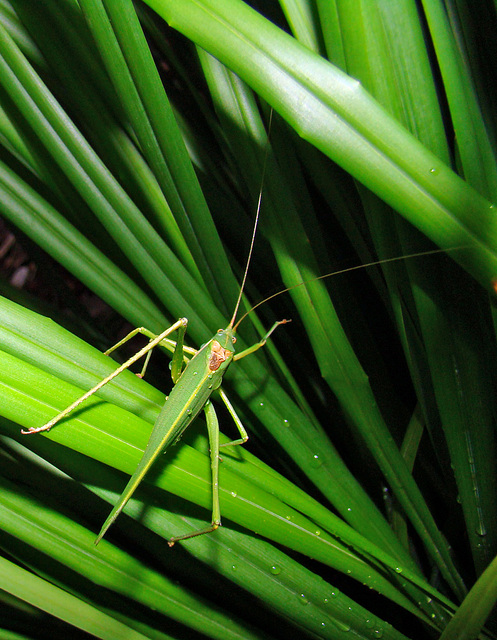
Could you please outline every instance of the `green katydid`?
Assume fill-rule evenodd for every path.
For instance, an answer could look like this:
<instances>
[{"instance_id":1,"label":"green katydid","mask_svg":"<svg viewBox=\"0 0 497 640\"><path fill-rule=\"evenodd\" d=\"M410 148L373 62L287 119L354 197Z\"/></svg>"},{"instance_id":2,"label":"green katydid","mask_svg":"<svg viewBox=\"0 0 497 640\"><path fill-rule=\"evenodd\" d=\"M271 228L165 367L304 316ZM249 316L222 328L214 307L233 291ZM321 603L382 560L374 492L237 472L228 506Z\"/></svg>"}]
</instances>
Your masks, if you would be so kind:
<instances>
[{"instance_id":1,"label":"green katydid","mask_svg":"<svg viewBox=\"0 0 497 640\"><path fill-rule=\"evenodd\" d=\"M156 336L144 328L135 329L116 345L107 351L107 355L139 332L150 338L149 343L122 365L43 426L32 428L21 433L30 434L48 430L70 413L85 400L139 359L148 353L174 331L178 331L179 336L175 347L171 369L174 385L156 421L145 451L135 471L103 526L95 542L97 544L120 513L148 470L161 453L178 440L203 408L206 416L210 447L212 478L212 518L211 525L201 530L169 539L168 543L171 547L176 541L211 532L221 526L218 482L219 450L220 446L244 444L249 439L246 431L224 393L220 389L220 394L237 425L241 438L225 444L219 444L219 425L215 411L210 402L210 395L220 387L225 372L232 360L238 360L262 347L276 327L288 320L277 321L260 342L235 355L233 346L235 342L234 316L226 329L221 329L198 351L181 372L183 357L183 337L186 331L187 319L183 317L162 333Z\"/></svg>"}]
</instances>

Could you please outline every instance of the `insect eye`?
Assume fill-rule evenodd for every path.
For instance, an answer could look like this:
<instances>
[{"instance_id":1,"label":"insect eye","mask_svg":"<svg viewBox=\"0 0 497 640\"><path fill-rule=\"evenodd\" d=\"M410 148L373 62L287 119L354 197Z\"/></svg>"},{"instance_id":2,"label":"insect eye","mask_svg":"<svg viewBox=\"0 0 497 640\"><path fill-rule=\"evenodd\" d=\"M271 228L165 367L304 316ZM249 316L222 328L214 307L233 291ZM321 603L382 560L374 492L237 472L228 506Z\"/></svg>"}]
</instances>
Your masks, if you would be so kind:
<instances>
[{"instance_id":1,"label":"insect eye","mask_svg":"<svg viewBox=\"0 0 497 640\"><path fill-rule=\"evenodd\" d=\"M223 333L224 330L223 329L219 329L217 332L218 335L224 334Z\"/></svg>"},{"instance_id":2,"label":"insect eye","mask_svg":"<svg viewBox=\"0 0 497 640\"><path fill-rule=\"evenodd\" d=\"M232 343L235 344L237 340L237 338L233 336L232 339Z\"/></svg>"}]
</instances>

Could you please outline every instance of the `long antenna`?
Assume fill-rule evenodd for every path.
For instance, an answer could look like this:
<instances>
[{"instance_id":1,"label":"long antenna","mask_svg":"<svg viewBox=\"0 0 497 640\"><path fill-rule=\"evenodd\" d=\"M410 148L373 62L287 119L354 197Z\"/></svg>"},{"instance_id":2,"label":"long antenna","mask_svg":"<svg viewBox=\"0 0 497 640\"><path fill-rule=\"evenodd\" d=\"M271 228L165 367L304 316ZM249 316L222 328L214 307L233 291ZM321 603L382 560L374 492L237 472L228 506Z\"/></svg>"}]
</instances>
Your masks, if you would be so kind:
<instances>
[{"instance_id":1,"label":"long antenna","mask_svg":"<svg viewBox=\"0 0 497 640\"><path fill-rule=\"evenodd\" d=\"M234 326L235 321L241 301L253 252L260 214L264 181L266 172L270 147L269 142L269 135L271 130L273 113L273 109L271 108L268 127L267 142L264 157L260 186L255 218L253 227L252 236L245 268L238 297L232 318L229 325L230 327Z\"/></svg>"},{"instance_id":2,"label":"long antenna","mask_svg":"<svg viewBox=\"0 0 497 640\"><path fill-rule=\"evenodd\" d=\"M290 287L281 290L267 297L259 302L246 312L238 321L234 327L235 332L242 321L251 313L261 305L278 296L304 285L330 277L343 274L357 270L402 260L406 260L439 253L447 253L450 251L460 250L468 247L455 247L450 249L437 249L388 258L354 266L325 274L299 283ZM496 291L497 293L497 284Z\"/></svg>"}]
</instances>

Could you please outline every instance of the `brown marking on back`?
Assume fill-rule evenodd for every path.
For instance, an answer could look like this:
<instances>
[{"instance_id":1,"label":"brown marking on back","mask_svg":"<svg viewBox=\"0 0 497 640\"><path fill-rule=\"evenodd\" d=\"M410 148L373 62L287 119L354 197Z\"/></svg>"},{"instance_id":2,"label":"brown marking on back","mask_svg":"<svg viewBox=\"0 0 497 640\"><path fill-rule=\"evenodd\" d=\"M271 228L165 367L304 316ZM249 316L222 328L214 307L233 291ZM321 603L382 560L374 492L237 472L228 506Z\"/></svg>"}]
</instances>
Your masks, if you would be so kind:
<instances>
[{"instance_id":1,"label":"brown marking on back","mask_svg":"<svg viewBox=\"0 0 497 640\"><path fill-rule=\"evenodd\" d=\"M232 355L232 352L228 350L223 348L217 340L213 340L211 346L211 351L209 359L209 371L216 371L220 366L224 362Z\"/></svg>"}]
</instances>

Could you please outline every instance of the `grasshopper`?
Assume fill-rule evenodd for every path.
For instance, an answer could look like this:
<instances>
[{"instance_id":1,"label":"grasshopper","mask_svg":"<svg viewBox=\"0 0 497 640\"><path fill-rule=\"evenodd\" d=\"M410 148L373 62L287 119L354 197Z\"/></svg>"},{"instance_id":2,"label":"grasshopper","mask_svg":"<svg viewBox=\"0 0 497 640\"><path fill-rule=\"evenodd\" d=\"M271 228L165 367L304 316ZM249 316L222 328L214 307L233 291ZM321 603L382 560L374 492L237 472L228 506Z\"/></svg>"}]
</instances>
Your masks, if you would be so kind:
<instances>
[{"instance_id":1,"label":"grasshopper","mask_svg":"<svg viewBox=\"0 0 497 640\"><path fill-rule=\"evenodd\" d=\"M276 327L289 321L282 320L275 323L260 342L237 354L234 350L235 336L235 314L226 329L221 329L199 350L182 371L183 353L183 339L188 321L183 317L159 335L155 335L143 327L135 329L122 340L104 353L108 355L114 350L139 333L151 338L149 343L118 368L44 425L21 431L24 435L47 431L102 387L162 342L176 330L179 334L174 351L171 369L174 385L155 423L144 454L119 499L109 515L96 539L95 544L99 542L116 519L154 462L167 447L176 442L203 409L206 417L210 448L212 479L212 517L210 526L197 531L169 539L168 544L172 547L175 542L214 531L221 525L219 498L219 450L221 446L244 444L248 439L248 435L233 407L220 387L225 372L233 360L238 360L262 348ZM220 390L220 395L232 416L240 434L240 438L225 444L219 444L219 425L215 410L209 400L215 390ZM144 375L145 365L140 375Z\"/></svg>"}]
</instances>

